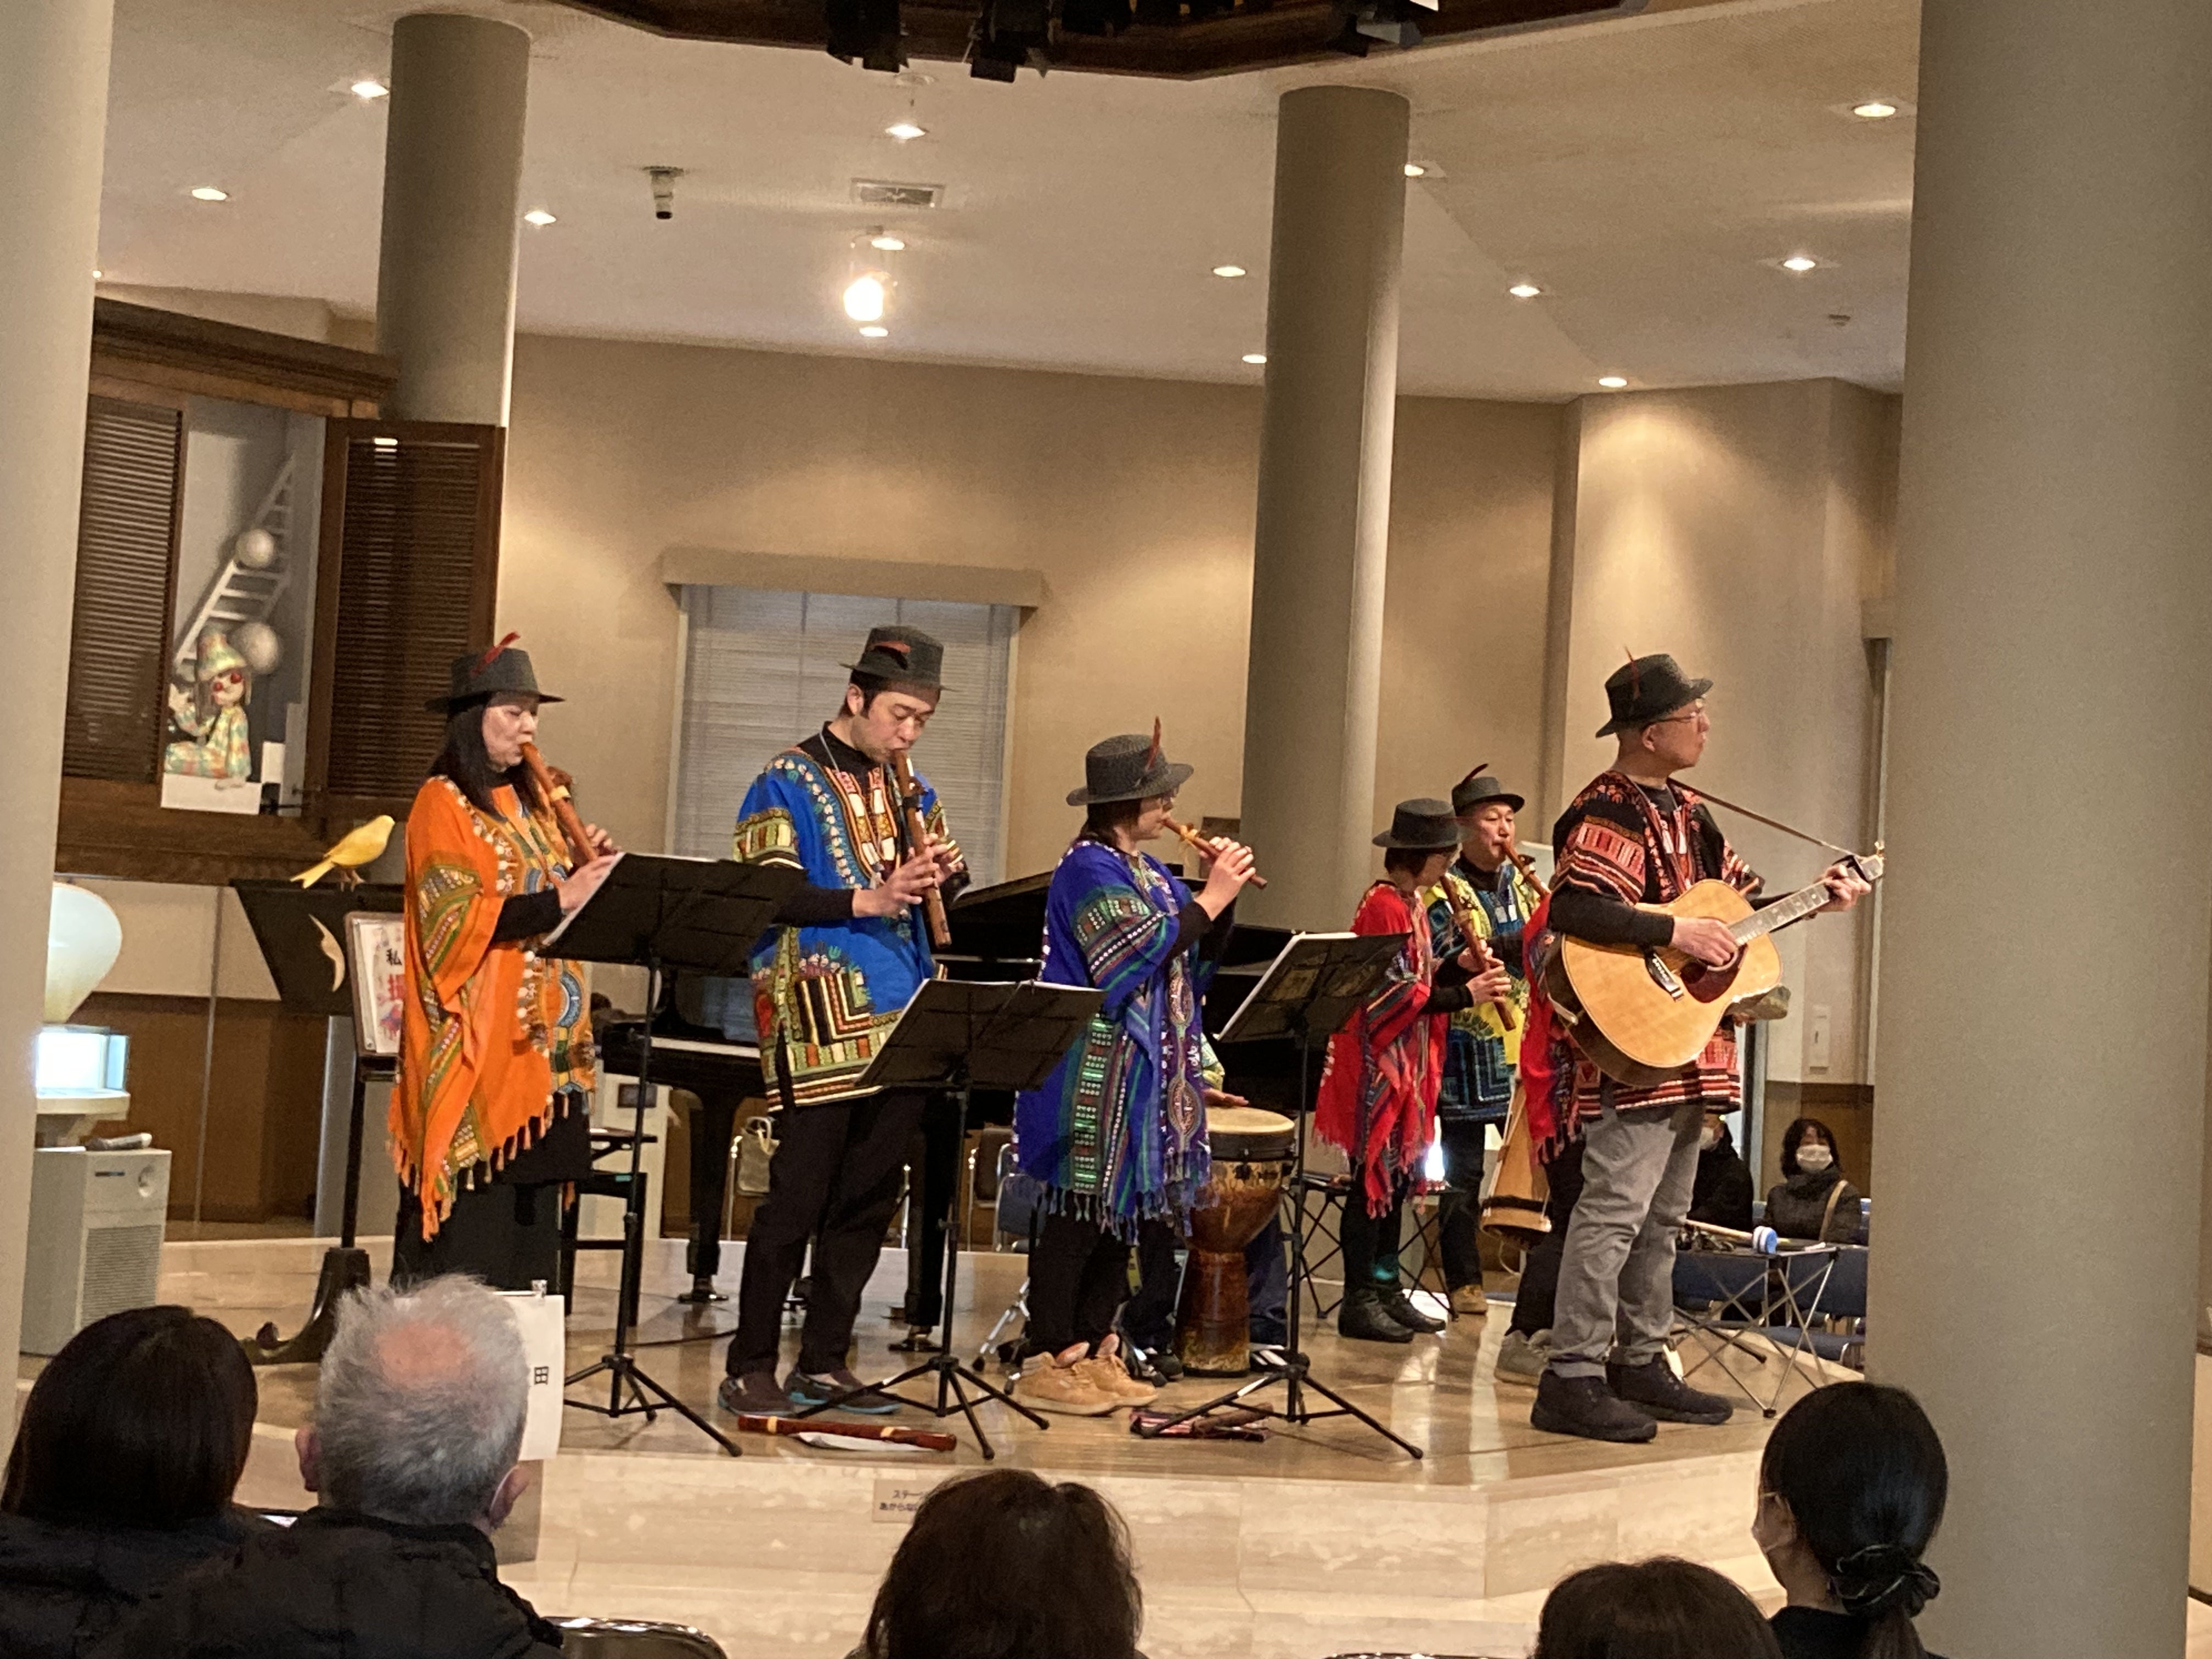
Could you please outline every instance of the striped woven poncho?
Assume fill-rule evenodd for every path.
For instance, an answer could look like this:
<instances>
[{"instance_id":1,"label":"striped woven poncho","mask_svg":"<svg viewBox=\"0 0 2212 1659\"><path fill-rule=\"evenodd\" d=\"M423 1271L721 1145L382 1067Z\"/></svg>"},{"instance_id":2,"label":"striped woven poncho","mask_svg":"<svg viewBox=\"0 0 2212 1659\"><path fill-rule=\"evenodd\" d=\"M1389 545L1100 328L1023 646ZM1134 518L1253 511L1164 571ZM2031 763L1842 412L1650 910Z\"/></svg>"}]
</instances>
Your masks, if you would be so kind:
<instances>
[{"instance_id":1,"label":"striped woven poncho","mask_svg":"<svg viewBox=\"0 0 2212 1659\"><path fill-rule=\"evenodd\" d=\"M1106 994L1102 1010L1043 1085L1017 1097L1016 1138L1020 1167L1047 1187L1051 1208L1079 1214L1127 1238L1146 1218L1182 1212L1206 1173L1202 1034L1198 1006L1207 974L1194 941L1176 949L1180 916L1190 891L1155 859L1085 839L1073 845L1055 870L1048 896L1042 981L1097 988Z\"/></svg>"}]
</instances>

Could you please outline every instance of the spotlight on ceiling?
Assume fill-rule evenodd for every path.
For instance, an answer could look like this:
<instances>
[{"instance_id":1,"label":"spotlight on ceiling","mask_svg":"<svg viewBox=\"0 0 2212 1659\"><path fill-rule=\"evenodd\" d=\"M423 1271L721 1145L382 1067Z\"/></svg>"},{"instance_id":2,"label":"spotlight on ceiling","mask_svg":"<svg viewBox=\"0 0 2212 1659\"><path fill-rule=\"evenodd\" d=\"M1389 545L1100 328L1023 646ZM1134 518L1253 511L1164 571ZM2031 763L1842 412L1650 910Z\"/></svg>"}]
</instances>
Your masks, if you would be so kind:
<instances>
[{"instance_id":1,"label":"spotlight on ceiling","mask_svg":"<svg viewBox=\"0 0 2212 1659\"><path fill-rule=\"evenodd\" d=\"M1872 100L1852 106L1850 112L1862 119L1878 120L1893 118L1900 112L1899 106L1885 100Z\"/></svg>"},{"instance_id":2,"label":"spotlight on ceiling","mask_svg":"<svg viewBox=\"0 0 2212 1659\"><path fill-rule=\"evenodd\" d=\"M890 331L887 327L878 325L869 325L860 328L858 331L862 337L872 339L880 339L887 337Z\"/></svg>"},{"instance_id":3,"label":"spotlight on ceiling","mask_svg":"<svg viewBox=\"0 0 2212 1659\"><path fill-rule=\"evenodd\" d=\"M894 252L905 251L907 245L902 238L878 226L867 232L866 240L869 246L879 252Z\"/></svg>"},{"instance_id":4,"label":"spotlight on ceiling","mask_svg":"<svg viewBox=\"0 0 2212 1659\"><path fill-rule=\"evenodd\" d=\"M896 75L903 71L907 62L899 0L825 0L823 13L826 52L842 61L858 64L865 70Z\"/></svg>"},{"instance_id":5,"label":"spotlight on ceiling","mask_svg":"<svg viewBox=\"0 0 2212 1659\"><path fill-rule=\"evenodd\" d=\"M1254 366L1263 366L1267 361L1265 353L1244 353L1241 360L1244 364Z\"/></svg>"},{"instance_id":6,"label":"spotlight on ceiling","mask_svg":"<svg viewBox=\"0 0 2212 1659\"><path fill-rule=\"evenodd\" d=\"M1513 285L1506 291L1514 298L1526 300L1539 297L1543 291L1538 285L1524 281Z\"/></svg>"},{"instance_id":7,"label":"spotlight on ceiling","mask_svg":"<svg viewBox=\"0 0 2212 1659\"><path fill-rule=\"evenodd\" d=\"M356 97L364 101L372 101L389 95L389 88L382 82L372 77L364 77L352 82L347 89Z\"/></svg>"},{"instance_id":8,"label":"spotlight on ceiling","mask_svg":"<svg viewBox=\"0 0 2212 1659\"><path fill-rule=\"evenodd\" d=\"M1248 275L1246 268L1232 264L1226 264L1212 268L1212 274L1218 278L1230 279L1242 278Z\"/></svg>"},{"instance_id":9,"label":"spotlight on ceiling","mask_svg":"<svg viewBox=\"0 0 2212 1659\"><path fill-rule=\"evenodd\" d=\"M1352 27L1362 37L1406 50L1420 45L1423 36L1417 17L1420 11L1434 12L1437 8L1427 0L1361 0L1352 14Z\"/></svg>"},{"instance_id":10,"label":"spotlight on ceiling","mask_svg":"<svg viewBox=\"0 0 2212 1659\"><path fill-rule=\"evenodd\" d=\"M1599 386L1610 390L1617 390L1626 388L1629 383L1626 378L1615 374L1609 374L1599 377L1597 383Z\"/></svg>"},{"instance_id":11,"label":"spotlight on ceiling","mask_svg":"<svg viewBox=\"0 0 2212 1659\"><path fill-rule=\"evenodd\" d=\"M843 291L842 304L847 315L856 323L871 324L879 323L885 313L891 285L889 274L879 271L865 271L853 279Z\"/></svg>"},{"instance_id":12,"label":"spotlight on ceiling","mask_svg":"<svg viewBox=\"0 0 2212 1659\"><path fill-rule=\"evenodd\" d=\"M534 208L522 215L525 222L541 228L557 222L556 216L544 208Z\"/></svg>"},{"instance_id":13,"label":"spotlight on ceiling","mask_svg":"<svg viewBox=\"0 0 2212 1659\"><path fill-rule=\"evenodd\" d=\"M1019 69L1030 63L1033 53L1041 53L1048 43L1052 0L986 0L972 33L969 59L971 76L1007 83L1013 82Z\"/></svg>"},{"instance_id":14,"label":"spotlight on ceiling","mask_svg":"<svg viewBox=\"0 0 2212 1659\"><path fill-rule=\"evenodd\" d=\"M1820 262L1810 255L1796 254L1784 258L1778 262L1781 269L1794 274L1803 274L1818 268Z\"/></svg>"},{"instance_id":15,"label":"spotlight on ceiling","mask_svg":"<svg viewBox=\"0 0 2212 1659\"><path fill-rule=\"evenodd\" d=\"M1408 161L1403 167L1404 176L1412 179L1417 179L1427 176L1430 170L1427 165L1420 162Z\"/></svg>"},{"instance_id":16,"label":"spotlight on ceiling","mask_svg":"<svg viewBox=\"0 0 2212 1659\"><path fill-rule=\"evenodd\" d=\"M927 136L927 130L909 117L894 122L884 129L885 135L902 143L911 142Z\"/></svg>"},{"instance_id":17,"label":"spotlight on ceiling","mask_svg":"<svg viewBox=\"0 0 2212 1659\"><path fill-rule=\"evenodd\" d=\"M220 203L229 199L228 191L210 184L191 188L189 194L194 198L202 202Z\"/></svg>"}]
</instances>

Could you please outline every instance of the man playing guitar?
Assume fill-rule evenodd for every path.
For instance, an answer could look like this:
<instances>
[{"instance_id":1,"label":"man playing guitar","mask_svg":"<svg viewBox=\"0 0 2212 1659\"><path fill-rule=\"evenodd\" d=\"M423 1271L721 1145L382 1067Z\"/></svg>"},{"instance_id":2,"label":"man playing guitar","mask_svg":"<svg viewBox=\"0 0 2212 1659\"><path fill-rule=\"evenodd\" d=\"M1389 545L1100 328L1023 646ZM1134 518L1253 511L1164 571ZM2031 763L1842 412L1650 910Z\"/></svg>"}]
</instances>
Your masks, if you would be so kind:
<instances>
[{"instance_id":1,"label":"man playing guitar","mask_svg":"<svg viewBox=\"0 0 2212 1659\"><path fill-rule=\"evenodd\" d=\"M1674 1241L1691 1197L1704 1117L1735 1109L1741 1100L1734 1024L1724 1019L1704 1053L1660 1083L1634 1087L1606 1076L1580 1054L1560 1056L1573 1067L1572 1114L1583 1139L1583 1187L1567 1231L1558 1286L1552 1358L1540 1382L1530 1420L1539 1430L1610 1441L1650 1441L1659 1420L1717 1425L1732 1414L1728 1400L1687 1387L1668 1365L1662 1351L1671 1324ZM1548 920L1551 931L1599 945L1670 947L1713 968L1729 967L1739 948L1727 925L1708 918L1670 916L1636 907L1674 900L1698 880L1719 879L1750 896L1760 886L1698 797L1671 781L1699 760L1711 729L1703 699L1712 682L1686 678L1670 655L1635 659L1606 681L1611 718L1596 735L1617 737L1616 762L1576 797L1553 828L1556 872ZM1856 872L1839 863L1825 872L1832 909L1847 909L1870 889Z\"/></svg>"}]
</instances>

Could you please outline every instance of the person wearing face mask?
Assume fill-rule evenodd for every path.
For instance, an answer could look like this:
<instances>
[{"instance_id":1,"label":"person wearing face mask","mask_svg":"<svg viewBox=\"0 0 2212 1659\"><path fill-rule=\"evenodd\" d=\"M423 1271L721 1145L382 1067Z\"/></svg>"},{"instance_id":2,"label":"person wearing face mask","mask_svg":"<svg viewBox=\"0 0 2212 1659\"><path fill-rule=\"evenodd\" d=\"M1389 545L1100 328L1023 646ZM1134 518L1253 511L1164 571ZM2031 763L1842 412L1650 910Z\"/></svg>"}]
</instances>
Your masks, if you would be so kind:
<instances>
[{"instance_id":1,"label":"person wearing face mask","mask_svg":"<svg viewBox=\"0 0 2212 1659\"><path fill-rule=\"evenodd\" d=\"M1688 1220L1741 1231L1749 1231L1753 1224L1753 1180L1748 1168L1736 1149L1724 1120L1709 1113L1703 1124Z\"/></svg>"},{"instance_id":2,"label":"person wearing face mask","mask_svg":"<svg viewBox=\"0 0 2212 1659\"><path fill-rule=\"evenodd\" d=\"M529 657L509 635L489 651L454 660L447 695L428 703L448 716L446 741L410 810L405 833L405 993L401 1051L390 1111L390 1139L402 1184L392 1277L402 1284L450 1273L471 1273L497 1289L520 1290L559 1278L559 1189L590 1169L588 1104L597 1078L582 969L545 948L605 878L617 854L605 835L586 826L599 855L579 866L522 758L544 703Z\"/></svg>"},{"instance_id":3,"label":"person wearing face mask","mask_svg":"<svg viewBox=\"0 0 2212 1659\"><path fill-rule=\"evenodd\" d=\"M1860 1194L1842 1176L1837 1159L1833 1132L1820 1120L1802 1116L1791 1122L1783 1135L1781 1161L1784 1182L1770 1190L1766 1200L1766 1222L1784 1237L1833 1243L1849 1243L1856 1237L1860 1217Z\"/></svg>"},{"instance_id":4,"label":"person wearing face mask","mask_svg":"<svg viewBox=\"0 0 2212 1659\"><path fill-rule=\"evenodd\" d=\"M1942 1585L1922 1559L1942 1521L1948 1493L1948 1466L1939 1436L1916 1398L1901 1389L1853 1381L1814 1389L1779 1419L1763 1452L1752 1534L1787 1596L1771 1624L1784 1659L1930 1659L1912 1623Z\"/></svg>"}]
</instances>

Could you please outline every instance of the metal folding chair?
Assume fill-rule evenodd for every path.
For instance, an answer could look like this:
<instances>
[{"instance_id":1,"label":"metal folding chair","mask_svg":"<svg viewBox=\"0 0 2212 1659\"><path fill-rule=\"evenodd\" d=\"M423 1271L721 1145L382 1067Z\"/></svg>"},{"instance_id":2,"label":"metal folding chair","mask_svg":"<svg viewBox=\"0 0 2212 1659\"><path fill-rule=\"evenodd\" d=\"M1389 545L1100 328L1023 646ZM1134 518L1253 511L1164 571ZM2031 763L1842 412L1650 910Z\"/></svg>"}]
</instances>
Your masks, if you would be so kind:
<instances>
[{"instance_id":1,"label":"metal folding chair","mask_svg":"<svg viewBox=\"0 0 2212 1659\"><path fill-rule=\"evenodd\" d=\"M1770 1253L1734 1243L1715 1249L1717 1240L1692 1230L1692 1246L1677 1249L1674 1276L1677 1352L1686 1334L1703 1336L1705 1352L1683 1367L1686 1382L1708 1365L1717 1365L1731 1384L1767 1418L1777 1416L1780 1397L1792 1371L1802 1366L1816 1386L1822 1381L1811 1338L1843 1246L1784 1242ZM1747 1360L1763 1369L1771 1354L1784 1361L1763 1400L1730 1362Z\"/></svg>"}]
</instances>

